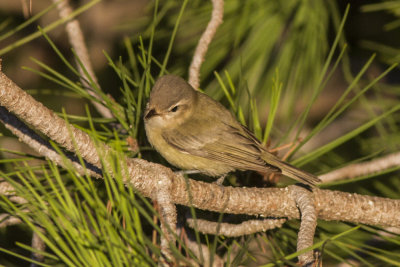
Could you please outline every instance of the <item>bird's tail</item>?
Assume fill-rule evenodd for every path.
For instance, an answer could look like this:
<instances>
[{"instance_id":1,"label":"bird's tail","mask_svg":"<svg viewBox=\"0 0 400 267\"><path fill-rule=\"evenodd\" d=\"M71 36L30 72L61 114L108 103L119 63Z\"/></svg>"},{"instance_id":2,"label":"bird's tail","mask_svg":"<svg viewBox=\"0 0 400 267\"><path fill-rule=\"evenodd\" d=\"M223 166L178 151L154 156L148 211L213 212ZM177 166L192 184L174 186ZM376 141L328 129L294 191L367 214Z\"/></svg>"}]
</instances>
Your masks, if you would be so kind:
<instances>
[{"instance_id":1,"label":"bird's tail","mask_svg":"<svg viewBox=\"0 0 400 267\"><path fill-rule=\"evenodd\" d=\"M321 180L316 176L305 171L299 169L279 159L273 155L268 152L266 152L263 156L264 160L268 163L279 168L282 174L286 176L296 180L302 183L309 184L307 185L315 186L315 184L321 182Z\"/></svg>"}]
</instances>

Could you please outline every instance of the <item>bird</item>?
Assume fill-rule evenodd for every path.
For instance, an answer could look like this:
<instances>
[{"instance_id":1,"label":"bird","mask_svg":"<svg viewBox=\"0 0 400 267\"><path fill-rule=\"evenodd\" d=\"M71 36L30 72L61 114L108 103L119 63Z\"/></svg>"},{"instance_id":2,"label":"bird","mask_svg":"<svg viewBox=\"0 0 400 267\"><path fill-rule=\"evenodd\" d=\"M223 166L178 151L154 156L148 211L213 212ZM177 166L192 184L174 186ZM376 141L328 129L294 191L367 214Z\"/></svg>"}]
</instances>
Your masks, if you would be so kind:
<instances>
[{"instance_id":1,"label":"bird","mask_svg":"<svg viewBox=\"0 0 400 267\"><path fill-rule=\"evenodd\" d=\"M263 174L274 173L281 174L296 180L306 185L315 186L320 180L317 176L299 169L280 159L268 151L265 147L254 135L250 130L239 122L232 113L221 104L207 95L196 90L181 77L169 74L158 78L153 87L144 113L144 122L147 139L152 146L171 164L183 170L194 170L212 177L223 177L230 172L237 170L252 170Z\"/></svg>"}]
</instances>

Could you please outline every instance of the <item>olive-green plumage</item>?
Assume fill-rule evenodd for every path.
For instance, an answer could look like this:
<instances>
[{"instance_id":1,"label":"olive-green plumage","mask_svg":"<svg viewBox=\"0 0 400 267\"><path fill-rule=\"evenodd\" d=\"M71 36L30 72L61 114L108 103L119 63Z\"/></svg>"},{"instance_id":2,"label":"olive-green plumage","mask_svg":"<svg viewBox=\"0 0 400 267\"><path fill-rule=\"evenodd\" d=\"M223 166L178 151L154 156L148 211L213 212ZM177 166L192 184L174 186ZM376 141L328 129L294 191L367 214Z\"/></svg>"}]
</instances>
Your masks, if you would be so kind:
<instances>
[{"instance_id":1,"label":"olive-green plumage","mask_svg":"<svg viewBox=\"0 0 400 267\"><path fill-rule=\"evenodd\" d=\"M227 109L219 103L206 95L195 90L182 78L172 75L165 75L157 80L152 90L145 112L145 127L148 140L163 157L173 165L183 169L196 170L211 176L220 176L236 169L241 170L254 170L262 173L277 172L311 186L320 181L316 176L296 168L282 161L267 151L260 142L245 126L241 125Z\"/></svg>"}]
</instances>

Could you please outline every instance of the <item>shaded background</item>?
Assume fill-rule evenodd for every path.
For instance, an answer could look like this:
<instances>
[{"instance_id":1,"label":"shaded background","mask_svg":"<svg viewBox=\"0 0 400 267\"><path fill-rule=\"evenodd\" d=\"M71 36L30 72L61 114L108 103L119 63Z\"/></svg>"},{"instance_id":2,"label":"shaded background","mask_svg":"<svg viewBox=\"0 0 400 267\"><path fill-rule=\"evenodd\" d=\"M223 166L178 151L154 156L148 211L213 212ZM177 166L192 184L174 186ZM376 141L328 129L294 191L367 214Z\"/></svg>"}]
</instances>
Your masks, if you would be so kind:
<instances>
[{"instance_id":1,"label":"shaded background","mask_svg":"<svg viewBox=\"0 0 400 267\"><path fill-rule=\"evenodd\" d=\"M352 76L356 75L372 54L376 53L376 58L362 79L361 86L378 76L391 64L399 61L400 29L400 1L391 1L386 5L380 1L244 1L226 0L224 21L211 45L201 70L201 87L210 95L228 105L215 77L214 70L224 77L224 70L228 72L242 95L238 96L238 105L243 105L248 121L252 120L249 110L250 99L256 99L261 122L265 124L269 108L270 89L277 70L284 89L272 137L272 146L290 141L293 136L288 136L285 141L279 139L296 118L296 114L305 109L312 96L312 89L317 85L321 70L337 33L338 26L348 4L350 8L339 46L348 45L345 62L339 65L311 110L304 128L304 134L323 118L348 86ZM150 38L155 2L142 0L111 0L101 2L78 17L85 36L93 66L103 90L108 93L118 102L122 103L121 81L109 65L103 50L115 61L127 64L127 53L123 43L123 38L129 38L137 49L140 45L140 37L147 46ZM85 100L70 94L68 90L21 67L26 66L36 69L41 68L32 61L32 57L43 62L73 80L80 80L60 61L43 36L3 54L3 49L37 30L37 26L43 27L58 19L58 12L53 8L40 19L22 30L0 41L0 56L2 60L2 70L23 89L27 90L46 106L59 112L64 108L68 114L85 115ZM304 146L302 153L313 150L362 124L398 101L399 93L399 71L397 67L366 95L365 99L344 113L334 124ZM356 159L398 151L398 115L332 151L317 162L308 164L308 169L322 173L338 167ZM209 19L212 5L207 1L189 1L182 18L167 67L168 71L187 78L187 71L196 44ZM51 5L51 1L37 0L32 2L32 10L29 12L29 1L1 0L0 5L0 35L5 34ZM161 1L155 33L153 56L158 62L163 60L181 6L183 1ZM396 177L389 173L382 184L368 180L342 186L333 186L330 188L380 196L398 198ZM1 230L1 247L13 248L15 240L27 241L28 231L22 227L14 226ZM68 59L74 63L73 56L64 28L60 26L48 33L51 39ZM14 149L27 149L3 130L0 147ZM138 140L140 145L147 145L142 129ZM159 74L159 69L154 63L150 72L155 76ZM72 1L73 6L78 7L89 1ZM155 154L148 154L149 159L159 159ZM10 260L10 256L3 256L4 263ZM325 223L326 228L332 227L330 223Z\"/></svg>"}]
</instances>

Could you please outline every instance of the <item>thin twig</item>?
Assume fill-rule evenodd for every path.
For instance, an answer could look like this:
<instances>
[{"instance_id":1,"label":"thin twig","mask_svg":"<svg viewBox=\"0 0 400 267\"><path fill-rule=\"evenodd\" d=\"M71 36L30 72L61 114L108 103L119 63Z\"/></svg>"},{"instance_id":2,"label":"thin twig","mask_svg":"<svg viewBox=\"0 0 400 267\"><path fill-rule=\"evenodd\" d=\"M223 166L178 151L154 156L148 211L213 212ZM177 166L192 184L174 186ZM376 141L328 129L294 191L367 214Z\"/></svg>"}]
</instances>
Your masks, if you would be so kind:
<instances>
[{"instance_id":1,"label":"thin twig","mask_svg":"<svg viewBox=\"0 0 400 267\"><path fill-rule=\"evenodd\" d=\"M21 224L22 222L23 221L19 218L6 213L2 213L4 214L0 214L0 228L4 228L5 227L17 224Z\"/></svg>"},{"instance_id":2,"label":"thin twig","mask_svg":"<svg viewBox=\"0 0 400 267\"><path fill-rule=\"evenodd\" d=\"M354 178L375 173L388 169L393 167L400 166L400 152L396 152L391 154L365 162L353 164L344 167L330 172L319 176L322 182L331 182L341 180Z\"/></svg>"},{"instance_id":3,"label":"thin twig","mask_svg":"<svg viewBox=\"0 0 400 267\"><path fill-rule=\"evenodd\" d=\"M33 252L31 258L36 261L41 262L43 262L44 258L44 254L39 252L44 252L46 248L46 244L44 242L37 233L34 232L32 236L32 242L31 240L32 248L36 250L36 252ZM29 266L34 267L38 266L37 264L33 263ZM40 231L43 233L46 231L42 228L38 228L42 230Z\"/></svg>"},{"instance_id":4,"label":"thin twig","mask_svg":"<svg viewBox=\"0 0 400 267\"><path fill-rule=\"evenodd\" d=\"M65 24L66 31L68 35L69 41L79 59L84 67L85 71L82 68L80 64L77 64L78 69L81 76L81 81L85 88L90 88L90 84L88 81L93 81L97 88L101 89L93 69L89 56L88 50L85 43L84 36L81 29L78 19L72 19ZM72 10L69 5L68 0L58 1L60 0L52 0L56 4L59 11L59 16L64 19L70 16ZM92 103L98 112L105 118L115 118L111 112L108 108L101 104L93 100ZM101 101L101 97L92 90L88 89L88 93L92 96Z\"/></svg>"},{"instance_id":5,"label":"thin twig","mask_svg":"<svg viewBox=\"0 0 400 267\"><path fill-rule=\"evenodd\" d=\"M196 239L193 234L189 232L186 236L185 240L185 244L187 248L191 250L194 255L200 260L202 266L223 267L225 262L218 254L214 253L211 262L211 256L210 247L206 245L197 242ZM193 266L197 266L197 264L193 264Z\"/></svg>"},{"instance_id":6,"label":"thin twig","mask_svg":"<svg viewBox=\"0 0 400 267\"><path fill-rule=\"evenodd\" d=\"M19 204L23 204L27 203L27 200L22 197L18 196L15 195L15 188L8 182L2 178L0 178L0 195L7 196L11 199L10 200L14 202ZM1 108L0 110L1 112ZM0 120L1 122L1 118Z\"/></svg>"},{"instance_id":7,"label":"thin twig","mask_svg":"<svg viewBox=\"0 0 400 267\"><path fill-rule=\"evenodd\" d=\"M285 219L275 219L271 218L260 220L251 220L245 221L239 224L234 224L218 222L214 222L202 219L197 219L197 224L195 225L193 218L188 218L187 221L188 225L192 228L196 227L196 230L205 234L222 235L228 237L236 237L246 235L248 235L259 232L264 232L268 230L280 227L288 220Z\"/></svg>"},{"instance_id":8,"label":"thin twig","mask_svg":"<svg viewBox=\"0 0 400 267\"><path fill-rule=\"evenodd\" d=\"M203 62L209 46L219 26L223 22L224 4L224 0L212 0L213 8L210 21L209 22L198 43L193 56L191 64L189 68L189 77L188 82L193 88L198 89L200 84L200 69Z\"/></svg>"}]
</instances>

